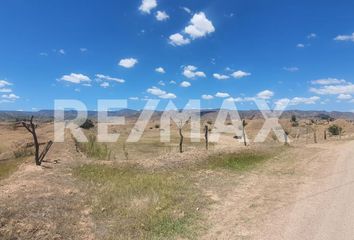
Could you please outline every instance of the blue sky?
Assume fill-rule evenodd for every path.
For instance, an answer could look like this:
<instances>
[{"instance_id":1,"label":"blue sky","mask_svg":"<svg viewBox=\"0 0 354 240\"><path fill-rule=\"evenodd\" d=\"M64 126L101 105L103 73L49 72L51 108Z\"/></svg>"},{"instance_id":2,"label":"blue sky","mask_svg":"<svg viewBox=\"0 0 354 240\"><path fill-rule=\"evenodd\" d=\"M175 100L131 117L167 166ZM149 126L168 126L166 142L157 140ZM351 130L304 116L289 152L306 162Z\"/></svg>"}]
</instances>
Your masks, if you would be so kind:
<instances>
[{"instance_id":1,"label":"blue sky","mask_svg":"<svg viewBox=\"0 0 354 240\"><path fill-rule=\"evenodd\" d=\"M83 101L89 109L96 109L97 99L129 99L128 108L142 109L148 98L161 100L160 109L171 99L179 107L183 107L189 99L202 99L202 108L219 108L223 100L234 101L239 109L255 109L253 98L266 99L272 107L290 100L292 109L354 111L354 2L349 0L329 1L282 0L265 1L261 0L212 0L132 0L128 1L68 0L1 0L0 8L0 110L20 110L53 109L55 99L77 99Z\"/></svg>"}]
</instances>

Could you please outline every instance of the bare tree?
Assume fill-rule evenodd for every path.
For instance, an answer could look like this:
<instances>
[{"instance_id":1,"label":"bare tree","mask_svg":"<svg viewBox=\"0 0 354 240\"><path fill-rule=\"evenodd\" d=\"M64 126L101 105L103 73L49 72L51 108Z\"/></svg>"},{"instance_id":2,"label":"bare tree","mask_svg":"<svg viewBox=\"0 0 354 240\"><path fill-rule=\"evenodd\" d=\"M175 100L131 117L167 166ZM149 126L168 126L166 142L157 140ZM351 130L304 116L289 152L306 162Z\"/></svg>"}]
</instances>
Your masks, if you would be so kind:
<instances>
[{"instance_id":1,"label":"bare tree","mask_svg":"<svg viewBox=\"0 0 354 240\"><path fill-rule=\"evenodd\" d=\"M179 148L180 153L183 153L183 145L184 137L182 132L183 126L183 121L181 120L177 125L177 129L178 127L180 137Z\"/></svg>"},{"instance_id":2,"label":"bare tree","mask_svg":"<svg viewBox=\"0 0 354 240\"><path fill-rule=\"evenodd\" d=\"M246 120L242 120L242 133L245 147L246 145L247 147L247 141L245 132L245 128L247 124Z\"/></svg>"},{"instance_id":3,"label":"bare tree","mask_svg":"<svg viewBox=\"0 0 354 240\"><path fill-rule=\"evenodd\" d=\"M37 125L33 123L33 117L34 119L33 115L29 121L22 121L22 126L24 127L32 134L34 143L35 151L35 162L37 166L40 166L43 161L43 160L50 149L53 143L52 141L49 141L41 153L40 152L39 148L40 144L39 145L38 138L36 132Z\"/></svg>"},{"instance_id":4,"label":"bare tree","mask_svg":"<svg viewBox=\"0 0 354 240\"><path fill-rule=\"evenodd\" d=\"M208 140L209 129L208 125L205 125L205 138L206 150L208 150L209 143Z\"/></svg>"}]
</instances>

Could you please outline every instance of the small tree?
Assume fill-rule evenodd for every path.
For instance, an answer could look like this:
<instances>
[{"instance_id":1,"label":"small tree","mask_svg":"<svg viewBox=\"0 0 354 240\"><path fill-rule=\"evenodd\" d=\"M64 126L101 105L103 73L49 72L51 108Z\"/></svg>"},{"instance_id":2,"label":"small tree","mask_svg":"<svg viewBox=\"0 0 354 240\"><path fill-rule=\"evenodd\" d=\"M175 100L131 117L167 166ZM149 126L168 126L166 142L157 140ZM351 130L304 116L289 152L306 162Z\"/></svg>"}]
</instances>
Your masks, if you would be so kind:
<instances>
[{"instance_id":1,"label":"small tree","mask_svg":"<svg viewBox=\"0 0 354 240\"><path fill-rule=\"evenodd\" d=\"M183 153L183 145L184 137L182 132L183 126L183 121L181 120L177 125L177 126L179 133L180 138L179 147L179 152L182 153Z\"/></svg>"},{"instance_id":2,"label":"small tree","mask_svg":"<svg viewBox=\"0 0 354 240\"><path fill-rule=\"evenodd\" d=\"M298 123L296 115L292 115L291 118L291 120L290 121L293 127L298 127L299 125L299 123Z\"/></svg>"},{"instance_id":3,"label":"small tree","mask_svg":"<svg viewBox=\"0 0 354 240\"><path fill-rule=\"evenodd\" d=\"M53 143L52 141L49 141L46 146L40 154L39 151L39 144L36 132L37 125L33 123L33 117L34 119L33 115L29 121L22 121L22 126L24 127L32 134L34 143L35 151L35 162L37 166L40 166L43 161L43 160L51 147Z\"/></svg>"},{"instance_id":4,"label":"small tree","mask_svg":"<svg viewBox=\"0 0 354 240\"><path fill-rule=\"evenodd\" d=\"M332 134L330 135L337 136L341 135L342 131L342 128L339 126L335 124L331 125L328 129L328 131Z\"/></svg>"}]
</instances>

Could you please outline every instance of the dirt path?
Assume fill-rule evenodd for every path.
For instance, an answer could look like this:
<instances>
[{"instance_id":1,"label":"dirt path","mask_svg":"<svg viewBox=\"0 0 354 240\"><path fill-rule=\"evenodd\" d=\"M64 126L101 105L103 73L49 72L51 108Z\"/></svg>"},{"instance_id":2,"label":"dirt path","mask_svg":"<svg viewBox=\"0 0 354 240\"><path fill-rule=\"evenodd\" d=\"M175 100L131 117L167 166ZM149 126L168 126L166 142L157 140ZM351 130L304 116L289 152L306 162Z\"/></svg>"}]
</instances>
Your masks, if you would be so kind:
<instances>
[{"instance_id":1,"label":"dirt path","mask_svg":"<svg viewBox=\"0 0 354 240\"><path fill-rule=\"evenodd\" d=\"M24 163L16 173L0 183L0 239L86 239L94 239L92 232L93 226L90 216L90 209L84 205L85 196L79 190L74 179L71 175L70 165L80 156L76 153L73 141L68 141L61 144L58 143L54 144L47 158L51 163L44 163L42 167L34 166L33 162ZM57 164L52 163L57 160Z\"/></svg>"},{"instance_id":2,"label":"dirt path","mask_svg":"<svg viewBox=\"0 0 354 240\"><path fill-rule=\"evenodd\" d=\"M258 170L235 179L235 185L221 190L215 188L213 194L218 202L209 214L210 227L203 239L223 239L298 240L310 239L321 240L354 240L354 142L345 143L334 143L312 146L291 151L269 162L262 170Z\"/></svg>"}]
</instances>

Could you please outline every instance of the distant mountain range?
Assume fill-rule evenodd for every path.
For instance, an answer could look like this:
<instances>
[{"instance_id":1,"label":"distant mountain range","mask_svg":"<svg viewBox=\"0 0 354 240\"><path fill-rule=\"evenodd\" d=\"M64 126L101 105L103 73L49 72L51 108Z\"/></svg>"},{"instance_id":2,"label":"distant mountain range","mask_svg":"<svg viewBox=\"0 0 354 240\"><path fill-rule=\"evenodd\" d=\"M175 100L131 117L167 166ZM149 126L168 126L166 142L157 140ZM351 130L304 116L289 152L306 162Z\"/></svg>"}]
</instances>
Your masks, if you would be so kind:
<instances>
[{"instance_id":1,"label":"distant mountain range","mask_svg":"<svg viewBox=\"0 0 354 240\"><path fill-rule=\"evenodd\" d=\"M283 111L281 118L291 118L292 115L294 115L299 119L314 119L319 118L326 119L324 118L343 119L354 120L354 113L350 112L342 112L334 111L330 112L324 111L309 111L293 110ZM0 121L18 121L30 118L33 115L37 120L42 121L52 121L54 118L54 110L42 110L37 112L15 111L0 111ZM115 111L108 114L111 116L122 116L134 118L138 117L141 111L138 110L126 109ZM257 110L248 110L244 111L239 111L241 118L249 119L252 118L263 118L261 112ZM206 118L210 116L214 118L219 110L217 109L212 110L201 110L201 116ZM77 111L65 111L65 119L74 119L77 115ZM92 119L96 119L98 115L98 111L88 111L88 118ZM154 118L158 117L163 113L160 111L155 111Z\"/></svg>"}]
</instances>

